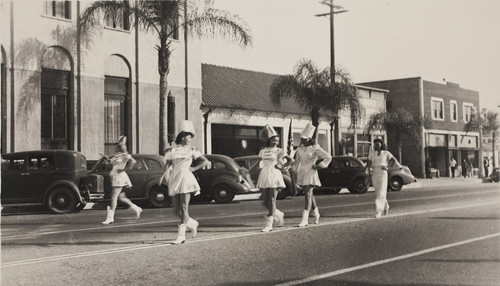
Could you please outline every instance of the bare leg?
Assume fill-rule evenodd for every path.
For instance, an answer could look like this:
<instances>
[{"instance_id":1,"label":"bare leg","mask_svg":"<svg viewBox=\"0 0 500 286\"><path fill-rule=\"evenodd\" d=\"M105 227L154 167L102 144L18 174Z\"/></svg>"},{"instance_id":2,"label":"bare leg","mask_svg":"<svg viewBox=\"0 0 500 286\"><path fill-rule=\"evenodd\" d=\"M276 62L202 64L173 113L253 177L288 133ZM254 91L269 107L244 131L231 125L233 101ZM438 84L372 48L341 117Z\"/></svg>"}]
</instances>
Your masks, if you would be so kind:
<instances>
[{"instance_id":1,"label":"bare leg","mask_svg":"<svg viewBox=\"0 0 500 286\"><path fill-rule=\"evenodd\" d=\"M268 216L274 216L274 215L276 211L276 205L277 189L276 189L272 188L274 189L269 189L268 196L269 194L269 211Z\"/></svg>"},{"instance_id":2,"label":"bare leg","mask_svg":"<svg viewBox=\"0 0 500 286\"><path fill-rule=\"evenodd\" d=\"M112 187L111 192L111 198L110 207L112 211L115 211L117 207L117 204L118 198L121 192L122 188L123 187Z\"/></svg>"},{"instance_id":3,"label":"bare leg","mask_svg":"<svg viewBox=\"0 0 500 286\"><path fill-rule=\"evenodd\" d=\"M118 198L120 201L121 202L129 206L136 205L134 204L133 204L131 200L126 197L125 193L121 192L120 191Z\"/></svg>"},{"instance_id":4,"label":"bare leg","mask_svg":"<svg viewBox=\"0 0 500 286\"><path fill-rule=\"evenodd\" d=\"M270 208L269 192L270 190L266 188L265 189L261 189L262 196L263 202L262 202L264 206L268 212L268 214L269 216Z\"/></svg>"},{"instance_id":5,"label":"bare leg","mask_svg":"<svg viewBox=\"0 0 500 286\"><path fill-rule=\"evenodd\" d=\"M180 197L180 210L181 222L182 224L186 224L188 221L190 217L189 218L189 213L188 209L191 196L191 194L181 194Z\"/></svg>"},{"instance_id":6,"label":"bare leg","mask_svg":"<svg viewBox=\"0 0 500 286\"><path fill-rule=\"evenodd\" d=\"M313 195L313 188L310 186L306 186L304 190L305 203L304 210L308 211L309 212L311 211Z\"/></svg>"}]
</instances>

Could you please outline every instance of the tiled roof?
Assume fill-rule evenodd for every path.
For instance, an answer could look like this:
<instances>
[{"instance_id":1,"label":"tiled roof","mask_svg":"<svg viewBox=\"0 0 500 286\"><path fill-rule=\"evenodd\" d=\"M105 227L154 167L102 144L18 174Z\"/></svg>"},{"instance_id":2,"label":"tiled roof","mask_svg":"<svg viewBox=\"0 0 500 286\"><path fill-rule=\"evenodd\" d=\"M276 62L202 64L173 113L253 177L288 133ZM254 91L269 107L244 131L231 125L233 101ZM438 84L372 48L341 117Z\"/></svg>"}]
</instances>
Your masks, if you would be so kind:
<instances>
[{"instance_id":1,"label":"tiled roof","mask_svg":"<svg viewBox=\"0 0 500 286\"><path fill-rule=\"evenodd\" d=\"M267 112L308 115L309 112L300 107L296 102L289 98L282 100L281 105L273 105L270 95L270 88L273 82L279 75L265 73L238 69L207 64L202 64L202 99L203 105L209 107L234 109Z\"/></svg>"}]
</instances>

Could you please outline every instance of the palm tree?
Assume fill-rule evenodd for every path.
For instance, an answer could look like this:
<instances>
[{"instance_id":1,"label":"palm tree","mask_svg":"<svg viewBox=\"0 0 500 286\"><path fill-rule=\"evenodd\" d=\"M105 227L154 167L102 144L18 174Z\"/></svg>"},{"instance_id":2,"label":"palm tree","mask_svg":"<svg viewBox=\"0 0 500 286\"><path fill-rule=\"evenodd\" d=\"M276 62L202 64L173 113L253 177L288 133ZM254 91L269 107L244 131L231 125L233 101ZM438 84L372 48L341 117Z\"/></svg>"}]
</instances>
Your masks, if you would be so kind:
<instances>
[{"instance_id":1,"label":"palm tree","mask_svg":"<svg viewBox=\"0 0 500 286\"><path fill-rule=\"evenodd\" d=\"M419 144L421 140L422 127L430 128L431 122L425 118L419 115L413 114L403 108L397 108L394 110L381 111L371 115L366 127L365 132L369 134L374 130L384 130L388 133L390 132L395 135L395 142L398 149L398 159L402 164L402 144L401 139L403 135L408 136L413 141Z\"/></svg>"},{"instance_id":2,"label":"palm tree","mask_svg":"<svg viewBox=\"0 0 500 286\"><path fill-rule=\"evenodd\" d=\"M231 41L237 42L243 47L251 45L252 37L245 23L237 16L223 10L216 9L208 5L200 12L195 4L186 0L156 0L137 0L133 6L129 5L129 1L113 0L115 1L96 1L86 8L81 17L81 26L83 31L92 26L99 25L101 16L112 17L117 21L125 21L133 26L157 34L159 43L156 47L158 53L159 93L160 97L159 108L159 153L163 155L168 143L167 120L167 104L168 76L170 69L170 57L172 52L170 48L172 36L181 28L186 29L191 35L200 37L220 35ZM182 14L188 15L184 18L180 18Z\"/></svg>"},{"instance_id":3,"label":"palm tree","mask_svg":"<svg viewBox=\"0 0 500 286\"><path fill-rule=\"evenodd\" d=\"M283 98L293 98L300 106L304 106L310 113L312 124L316 127L318 127L321 115L327 115L338 116L338 111L344 109L349 109L351 120L351 127L355 125L361 113L361 106L356 89L351 80L349 74L337 68L335 72L335 82L332 84L330 69L328 68L321 70L310 60L303 59L295 66L293 74L280 76L271 84L270 93L273 103L280 105Z\"/></svg>"},{"instance_id":4,"label":"palm tree","mask_svg":"<svg viewBox=\"0 0 500 286\"><path fill-rule=\"evenodd\" d=\"M477 116L472 116L470 121L464 126L465 133L472 131L478 131L482 128L483 133L490 133L493 141L492 148L493 155L496 151L495 144L496 134L500 128L500 125L497 112L489 111L483 108L482 112L482 116L476 117ZM495 156L493 156L493 166L496 166L495 161Z\"/></svg>"}]
</instances>

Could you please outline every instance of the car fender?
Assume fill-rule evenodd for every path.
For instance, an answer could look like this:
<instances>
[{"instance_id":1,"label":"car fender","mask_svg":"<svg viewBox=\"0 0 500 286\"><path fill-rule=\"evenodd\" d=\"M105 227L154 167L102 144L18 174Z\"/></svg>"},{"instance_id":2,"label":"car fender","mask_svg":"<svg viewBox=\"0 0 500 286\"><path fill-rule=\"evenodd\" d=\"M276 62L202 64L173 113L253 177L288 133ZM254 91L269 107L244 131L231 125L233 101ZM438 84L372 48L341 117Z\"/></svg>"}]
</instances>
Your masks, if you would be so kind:
<instances>
[{"instance_id":1,"label":"car fender","mask_svg":"<svg viewBox=\"0 0 500 286\"><path fill-rule=\"evenodd\" d=\"M152 188L160 185L160 179L163 177L158 177L150 180L147 184L144 191L145 191L145 195L144 193L145 198L149 198L149 193Z\"/></svg>"},{"instance_id":2,"label":"car fender","mask_svg":"<svg viewBox=\"0 0 500 286\"><path fill-rule=\"evenodd\" d=\"M67 187L72 190L76 197L78 202L81 203L87 203L87 201L81 196L79 187L71 181L67 180L61 180L53 182L45 191L44 196L44 204L46 203L48 196L51 190L59 186L63 186Z\"/></svg>"},{"instance_id":3,"label":"car fender","mask_svg":"<svg viewBox=\"0 0 500 286\"><path fill-rule=\"evenodd\" d=\"M237 194L246 193L244 190L244 185L243 185L237 181L235 177L226 176L222 176L212 181L210 185L210 191L212 191L213 187L221 183L229 185L233 191Z\"/></svg>"}]
</instances>

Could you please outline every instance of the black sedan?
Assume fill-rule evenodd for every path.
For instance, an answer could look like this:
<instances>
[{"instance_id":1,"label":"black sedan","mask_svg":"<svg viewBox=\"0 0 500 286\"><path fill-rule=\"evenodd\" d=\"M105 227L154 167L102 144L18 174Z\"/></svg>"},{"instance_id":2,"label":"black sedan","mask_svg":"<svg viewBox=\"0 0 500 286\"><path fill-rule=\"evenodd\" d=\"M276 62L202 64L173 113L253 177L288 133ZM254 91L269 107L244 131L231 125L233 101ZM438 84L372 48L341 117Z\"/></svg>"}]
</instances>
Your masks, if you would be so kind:
<instances>
[{"instance_id":1,"label":"black sedan","mask_svg":"<svg viewBox=\"0 0 500 286\"><path fill-rule=\"evenodd\" d=\"M318 190L330 190L334 193L339 193L342 188L348 188L349 191L354 194L362 194L367 192L368 188L369 177L365 172L365 165L361 160L353 156L335 156L327 168L319 169L318 174L323 187L316 189Z\"/></svg>"}]
</instances>

